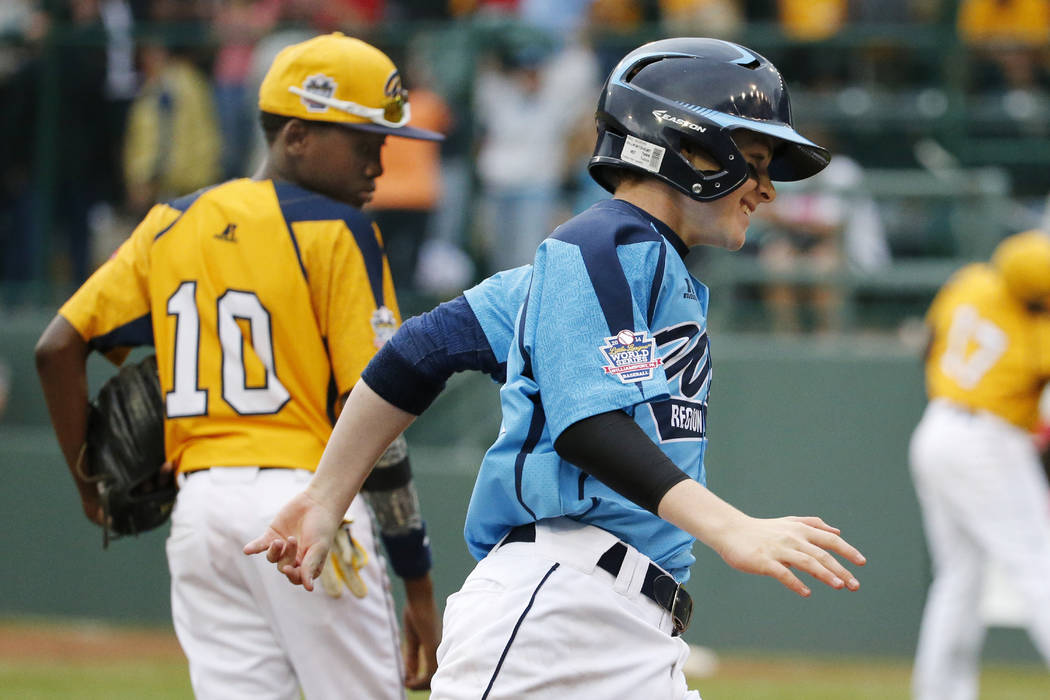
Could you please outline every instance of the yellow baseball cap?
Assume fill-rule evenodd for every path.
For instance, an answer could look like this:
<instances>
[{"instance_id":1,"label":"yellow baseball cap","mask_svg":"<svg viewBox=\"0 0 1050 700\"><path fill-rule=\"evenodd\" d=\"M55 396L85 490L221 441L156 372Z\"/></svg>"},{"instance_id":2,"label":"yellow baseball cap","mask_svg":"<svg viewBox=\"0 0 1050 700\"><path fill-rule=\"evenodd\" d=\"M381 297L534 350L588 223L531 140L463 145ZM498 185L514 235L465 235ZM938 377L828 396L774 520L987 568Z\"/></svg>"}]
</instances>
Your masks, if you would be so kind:
<instances>
[{"instance_id":1,"label":"yellow baseball cap","mask_svg":"<svg viewBox=\"0 0 1050 700\"><path fill-rule=\"evenodd\" d=\"M407 91L403 88L400 75L394 63L380 50L363 41L335 32L289 46L278 53L259 88L259 107L261 111L305 120L336 123L355 129L416 139L439 141L445 137L436 132L409 126L410 110Z\"/></svg>"},{"instance_id":2,"label":"yellow baseball cap","mask_svg":"<svg viewBox=\"0 0 1050 700\"><path fill-rule=\"evenodd\" d=\"M1029 230L1006 237L996 247L992 256L992 264L1001 274L1011 294L1025 302L1050 302L1050 235L1041 230Z\"/></svg>"}]
</instances>

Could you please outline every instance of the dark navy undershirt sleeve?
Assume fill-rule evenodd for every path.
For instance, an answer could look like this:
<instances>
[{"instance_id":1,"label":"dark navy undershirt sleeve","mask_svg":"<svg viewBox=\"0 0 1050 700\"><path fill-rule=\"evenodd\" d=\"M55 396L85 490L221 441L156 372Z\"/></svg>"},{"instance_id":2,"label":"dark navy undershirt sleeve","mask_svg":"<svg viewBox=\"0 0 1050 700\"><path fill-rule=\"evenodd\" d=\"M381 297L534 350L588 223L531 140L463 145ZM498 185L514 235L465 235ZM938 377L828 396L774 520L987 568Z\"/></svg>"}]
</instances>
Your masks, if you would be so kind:
<instances>
[{"instance_id":1,"label":"dark navy undershirt sleeve","mask_svg":"<svg viewBox=\"0 0 1050 700\"><path fill-rule=\"evenodd\" d=\"M362 378L370 388L391 404L414 415L420 415L443 390L449 377L456 372L467 370L482 371L500 382L505 381L505 364L497 360L473 311L464 297L460 296L421 315L408 319L397 332L380 350L362 372Z\"/></svg>"},{"instance_id":2,"label":"dark navy undershirt sleeve","mask_svg":"<svg viewBox=\"0 0 1050 700\"><path fill-rule=\"evenodd\" d=\"M557 439L554 446L559 456L605 484L627 499L657 515L659 503L670 488L689 477L649 437L632 418L622 411L612 411L580 420L566 428Z\"/></svg>"}]
</instances>

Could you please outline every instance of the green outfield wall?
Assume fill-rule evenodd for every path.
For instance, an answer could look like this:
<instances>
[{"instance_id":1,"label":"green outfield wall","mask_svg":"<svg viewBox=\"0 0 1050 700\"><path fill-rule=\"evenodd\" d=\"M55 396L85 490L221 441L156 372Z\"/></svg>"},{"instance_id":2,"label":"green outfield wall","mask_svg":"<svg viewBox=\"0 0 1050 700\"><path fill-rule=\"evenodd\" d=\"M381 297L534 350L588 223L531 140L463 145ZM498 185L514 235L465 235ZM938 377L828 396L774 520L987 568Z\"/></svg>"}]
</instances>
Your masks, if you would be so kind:
<instances>
[{"instance_id":1,"label":"green outfield wall","mask_svg":"<svg viewBox=\"0 0 1050 700\"><path fill-rule=\"evenodd\" d=\"M801 599L769 579L734 572L705 547L696 547L697 560L689 586L697 606L687 640L714 648L912 655L929 573L918 509L906 467L907 440L924 406L918 353L889 338L779 340L764 336L726 337L713 330L714 375L709 420L708 486L748 513L759 516L820 514L869 557L869 566L857 570L863 588L857 593L835 592L815 584L812 598ZM47 318L30 314L4 321L0 354L13 368L13 395L0 424L0 527L4 574L0 579L0 616L72 616L159 623L169 620L168 577L163 550L164 531L118 541L102 552L100 531L85 521L47 421L32 362L32 347ZM495 385L480 375L457 377L432 409L410 429L411 455L435 552L434 578L441 599L454 591L473 565L462 539L463 519L478 462L499 425L499 405ZM1026 638L1018 631L992 632L988 656L1026 659L1036 658ZM90 364L93 389L111 370L97 357Z\"/></svg>"}]
</instances>

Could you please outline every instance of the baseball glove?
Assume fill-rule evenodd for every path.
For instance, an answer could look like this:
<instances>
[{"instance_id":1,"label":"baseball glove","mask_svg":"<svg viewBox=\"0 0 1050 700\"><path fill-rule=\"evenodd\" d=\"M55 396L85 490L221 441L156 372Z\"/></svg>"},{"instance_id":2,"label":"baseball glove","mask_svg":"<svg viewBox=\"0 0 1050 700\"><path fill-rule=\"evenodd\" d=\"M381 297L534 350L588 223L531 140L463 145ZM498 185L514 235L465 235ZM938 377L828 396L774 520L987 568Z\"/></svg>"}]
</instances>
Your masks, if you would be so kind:
<instances>
[{"instance_id":1,"label":"baseball glove","mask_svg":"<svg viewBox=\"0 0 1050 700\"><path fill-rule=\"evenodd\" d=\"M164 411L155 355L150 355L139 363L125 366L102 386L89 411L85 455L87 471L97 483L104 515L104 547L108 546L111 533L117 536L134 535L156 528L167 520L174 504L176 490L173 473L162 471L165 460L163 421Z\"/></svg>"}]
</instances>

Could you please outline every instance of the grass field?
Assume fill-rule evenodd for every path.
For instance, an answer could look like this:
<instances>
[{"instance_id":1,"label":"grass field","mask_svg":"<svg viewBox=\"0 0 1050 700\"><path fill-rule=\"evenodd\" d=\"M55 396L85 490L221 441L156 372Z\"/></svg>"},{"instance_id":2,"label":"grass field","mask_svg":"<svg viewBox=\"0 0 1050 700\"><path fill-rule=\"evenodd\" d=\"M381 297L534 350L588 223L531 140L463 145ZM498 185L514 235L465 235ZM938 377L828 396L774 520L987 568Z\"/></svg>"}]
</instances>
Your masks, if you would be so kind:
<instances>
[{"instance_id":1,"label":"grass field","mask_svg":"<svg viewBox=\"0 0 1050 700\"><path fill-rule=\"evenodd\" d=\"M186 665L170 630L120 629L90 625L18 624L0 625L0 697L22 700L168 700L192 699ZM691 687L699 689L705 700L908 700L909 661L864 660L853 658L799 658L777 655L720 655L716 670L709 677L692 679ZM1050 675L1038 665L984 665L981 700L1044 700L1050 696ZM409 700L423 700L427 693L412 693Z\"/></svg>"}]
</instances>

